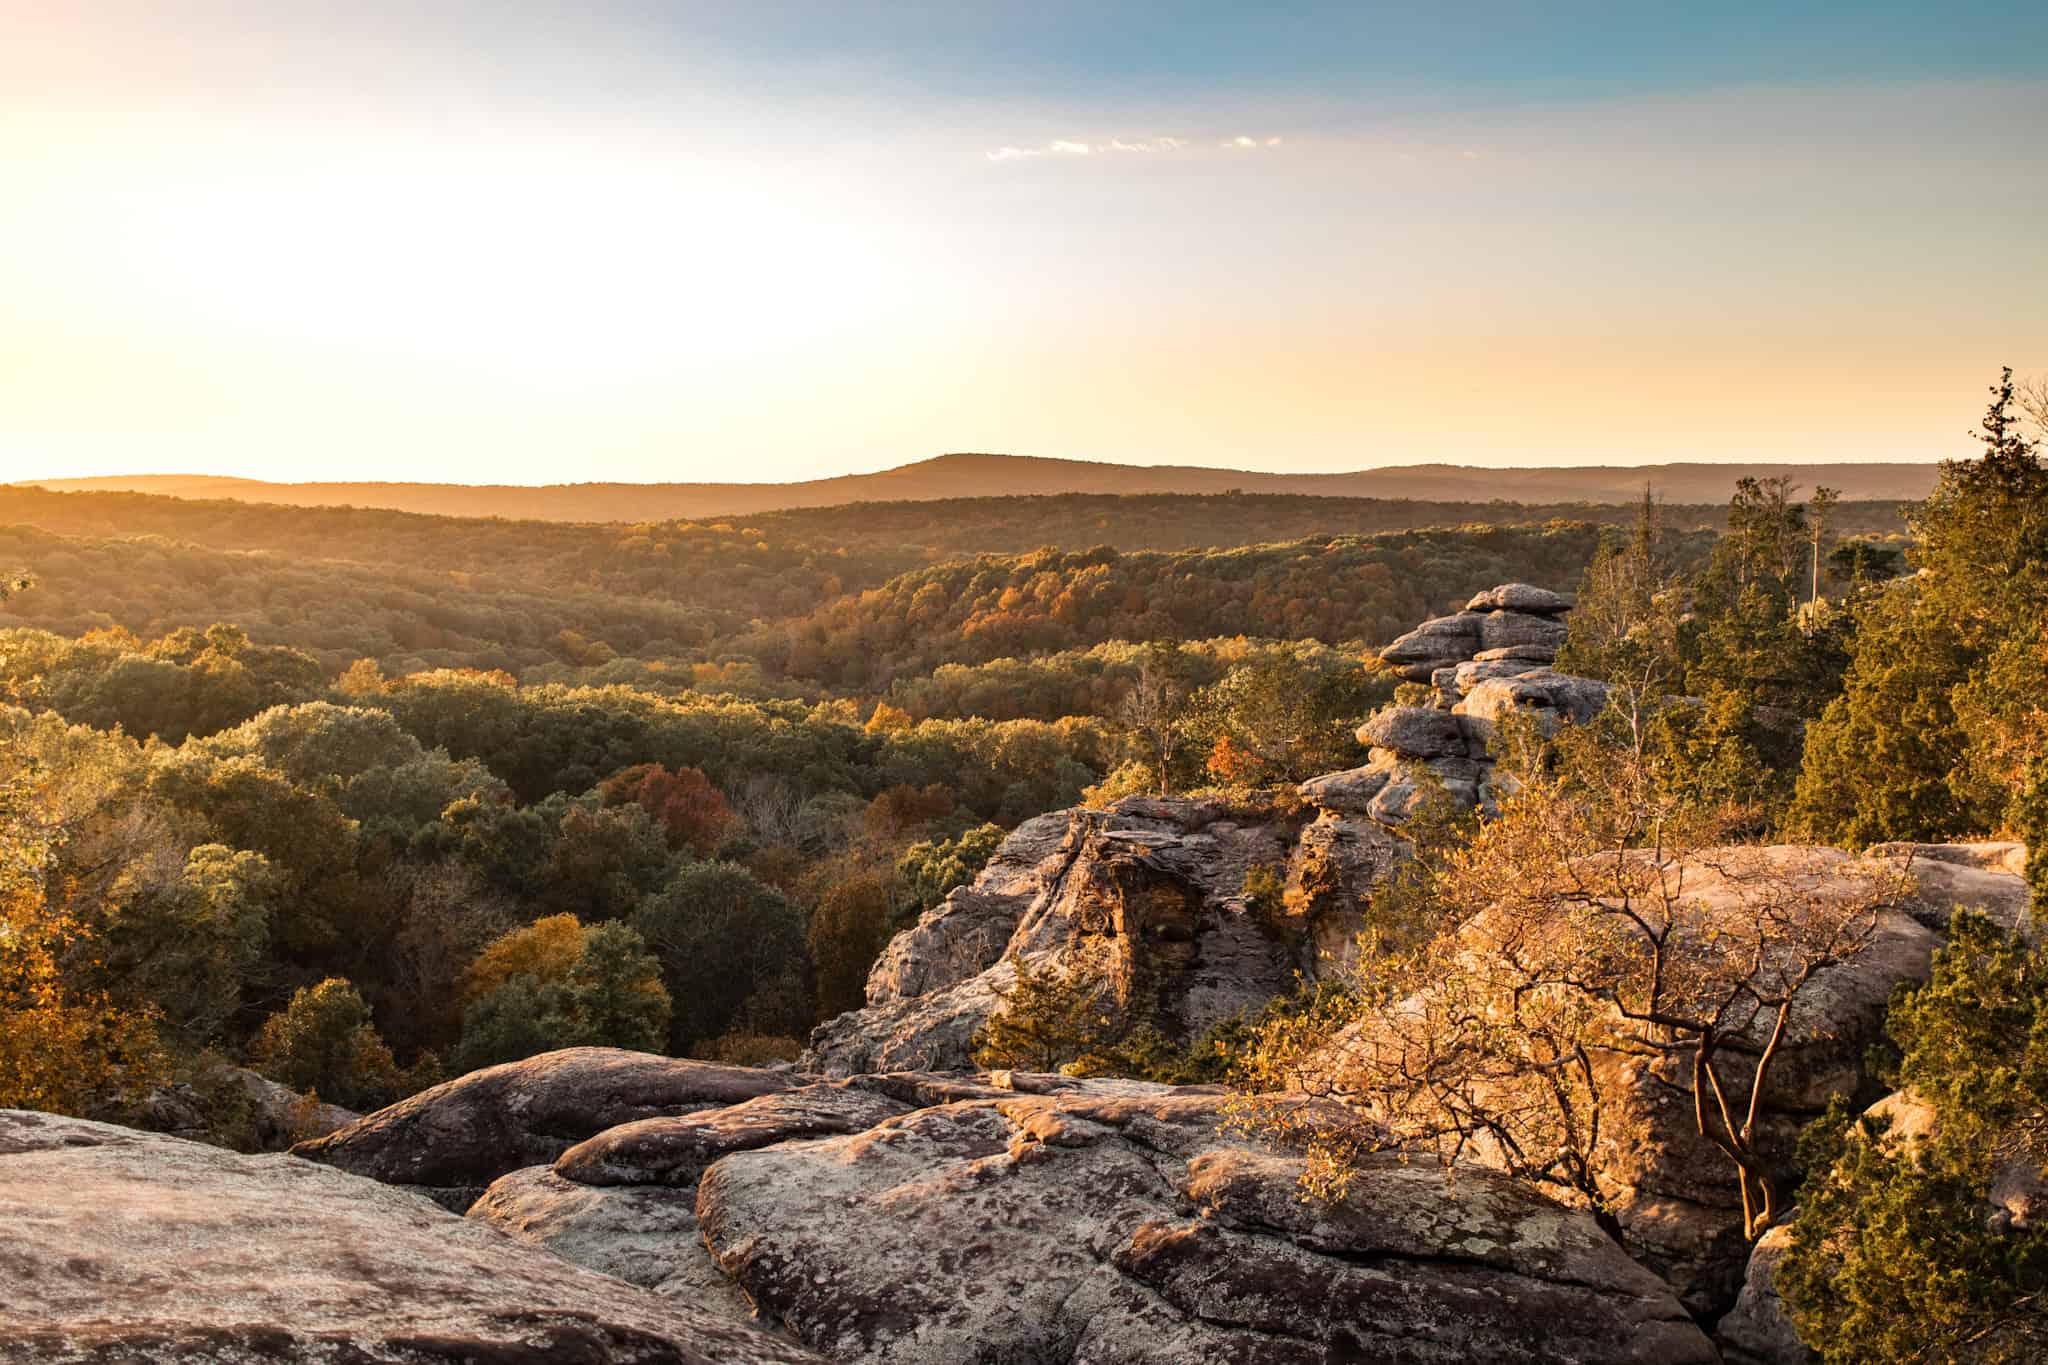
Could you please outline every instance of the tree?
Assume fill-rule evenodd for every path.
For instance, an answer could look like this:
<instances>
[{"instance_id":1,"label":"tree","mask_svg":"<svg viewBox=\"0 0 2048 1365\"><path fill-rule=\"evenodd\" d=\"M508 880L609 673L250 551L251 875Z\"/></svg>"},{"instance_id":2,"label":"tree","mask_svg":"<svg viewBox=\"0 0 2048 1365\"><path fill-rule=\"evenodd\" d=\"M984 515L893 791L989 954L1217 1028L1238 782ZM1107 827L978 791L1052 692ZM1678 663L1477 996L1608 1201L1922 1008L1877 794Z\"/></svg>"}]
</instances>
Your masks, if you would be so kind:
<instances>
[{"instance_id":1,"label":"tree","mask_svg":"<svg viewBox=\"0 0 2048 1365\"><path fill-rule=\"evenodd\" d=\"M548 917L502 937L484 950L466 978L466 1003L458 1064L470 1070L570 1046L605 1046L657 1052L666 1043L671 1004L660 978L660 965L637 933L622 924L581 925L572 915Z\"/></svg>"},{"instance_id":2,"label":"tree","mask_svg":"<svg viewBox=\"0 0 2048 1365\"><path fill-rule=\"evenodd\" d=\"M58 833L29 766L11 749L0 749L0 1108L24 1108L79 1115L120 1096L137 1097L166 1076L169 1061L159 1041L154 1010L121 1006L104 995L78 989L62 970L66 958L88 947L88 930L51 899L50 876Z\"/></svg>"},{"instance_id":3,"label":"tree","mask_svg":"<svg viewBox=\"0 0 2048 1365\"><path fill-rule=\"evenodd\" d=\"M1610 1092L1620 1059L1637 1059L1690 1098L1695 1129L1734 1166L1747 1237L1758 1237L1782 1212L1782 1193L1757 1118L1797 999L1821 975L1863 951L1899 884L1876 873L1846 889L1817 886L1817 868L1790 866L1761 850L1723 847L1713 820L1672 793L1658 756L1641 743L1615 742L1618 717L1599 727L1567 728L1538 760L1515 763L1519 789L1466 847L1447 855L1431 886L1444 926L1416 952L1367 962L1355 1012L1337 1036L1278 1025L1256 1057L1260 1079L1348 1101L1357 1121L1312 1131L1314 1181L1340 1189L1361 1153L1388 1147L1428 1148L1447 1164L1478 1157L1585 1204L1610 1223L1599 1157L1619 1098ZM1279 1108L1279 1123L1298 1122L1306 1110Z\"/></svg>"},{"instance_id":4,"label":"tree","mask_svg":"<svg viewBox=\"0 0 2048 1365\"><path fill-rule=\"evenodd\" d=\"M1822 553L1834 507L1839 500L1839 491L1821 485L1815 489L1808 508L1808 522L1812 553L1809 606L1817 612L1820 599Z\"/></svg>"},{"instance_id":5,"label":"tree","mask_svg":"<svg viewBox=\"0 0 2048 1365\"><path fill-rule=\"evenodd\" d=\"M1631 534L1623 541L1607 535L1585 571L1568 620L1568 637L1557 658L1557 667L1580 675L1630 685L1650 693L1665 691L1678 680L1681 669L1677 639L1681 584L1672 567L1658 504L1646 483Z\"/></svg>"},{"instance_id":6,"label":"tree","mask_svg":"<svg viewBox=\"0 0 2048 1365\"><path fill-rule=\"evenodd\" d=\"M372 1021L369 1006L347 979L331 978L296 991L286 1009L270 1016L259 1033L252 1052L253 1065L263 1075L298 1090L318 1093L323 1100L363 1112L391 1103L406 1090L406 1082Z\"/></svg>"},{"instance_id":7,"label":"tree","mask_svg":"<svg viewBox=\"0 0 2048 1365\"><path fill-rule=\"evenodd\" d=\"M812 1017L803 918L783 896L758 882L742 865L711 860L682 867L663 889L643 901L629 919L660 963L662 980L673 1002L670 1052L685 1056L693 1046L739 1027L758 1034L788 1034L806 1029Z\"/></svg>"},{"instance_id":8,"label":"tree","mask_svg":"<svg viewBox=\"0 0 2048 1365\"><path fill-rule=\"evenodd\" d=\"M1357 763L1364 757L1352 733L1358 719L1386 699L1384 683L1361 667L1327 668L1306 661L1294 654L1275 654L1229 669L1222 678L1192 695L1187 707L1190 738L1207 739L1207 769L1225 785L1250 785L1266 780L1293 781Z\"/></svg>"},{"instance_id":9,"label":"tree","mask_svg":"<svg viewBox=\"0 0 2048 1365\"><path fill-rule=\"evenodd\" d=\"M1079 968L1062 973L1051 965L1035 965L1022 958L1012 958L1013 980L1009 990L998 992L1003 1002L973 1039L973 1058L976 1066L1052 1072L1105 1043L1111 1022L1101 1009L1106 986L1099 977Z\"/></svg>"},{"instance_id":10,"label":"tree","mask_svg":"<svg viewBox=\"0 0 2048 1365\"><path fill-rule=\"evenodd\" d=\"M1792 1226L1792 1242L1774 1280L1803 1339L1830 1361L1850 1365L1904 1365L1911 1361L2024 1363L2048 1354L2048 1229L2011 1216L1992 1198L2002 1175L2039 1176L2048 1158L2048 953L1970 913L1957 913L1928 983L1900 993L1887 1025L1900 1051L1899 1082L1933 1113L1927 1132L1910 1142L1839 1104L1802 1141L1802 1160L1809 1172Z\"/></svg>"},{"instance_id":11,"label":"tree","mask_svg":"<svg viewBox=\"0 0 2048 1365\"><path fill-rule=\"evenodd\" d=\"M1879 839L1945 839L1989 830L2021 818L2009 804L2013 776L2030 752L2026 736L2038 697L2041 622L2048 613L2048 468L2012 413L2015 395L2009 368L1995 385L1978 437L1984 452L1974 460L1944 461L1934 493L1910 515L1918 543L1908 553L1916 575L1861 595L1854 606L1855 631L1842 691L1810 729L1790 823L1823 840L1852 845Z\"/></svg>"},{"instance_id":12,"label":"tree","mask_svg":"<svg viewBox=\"0 0 2048 1365\"><path fill-rule=\"evenodd\" d=\"M97 941L87 959L95 965L82 973L132 1009L159 1011L168 1030L193 1047L219 1042L249 994L273 983L262 970L281 882L263 854L205 843L188 851L179 877L165 885L144 889L125 901L104 905L98 915Z\"/></svg>"},{"instance_id":13,"label":"tree","mask_svg":"<svg viewBox=\"0 0 2048 1365\"><path fill-rule=\"evenodd\" d=\"M938 905L954 888L968 884L981 872L1007 835L999 825L985 823L948 840L914 842L897 859L895 871L903 889L906 902L905 917L913 918Z\"/></svg>"},{"instance_id":14,"label":"tree","mask_svg":"<svg viewBox=\"0 0 2048 1365\"><path fill-rule=\"evenodd\" d=\"M623 770L599 785L599 790L607 804L615 805L625 801L637 802L660 826L672 849L688 848L702 858L715 850L736 817L721 791L697 768L685 767L671 771L658 764L641 764Z\"/></svg>"},{"instance_id":15,"label":"tree","mask_svg":"<svg viewBox=\"0 0 2048 1365\"><path fill-rule=\"evenodd\" d=\"M1185 679L1185 662L1178 644L1157 642L1149 646L1139 673L1119 705L1119 717L1146 756L1155 771L1158 794L1170 794L1174 787L1173 770L1184 740L1188 689Z\"/></svg>"},{"instance_id":16,"label":"tree","mask_svg":"<svg viewBox=\"0 0 2048 1365\"><path fill-rule=\"evenodd\" d=\"M838 881L824 893L811 915L807 933L808 948L815 967L819 1018L827 1018L863 1006L868 972L889 941L893 908L887 883L881 876L865 874Z\"/></svg>"}]
</instances>

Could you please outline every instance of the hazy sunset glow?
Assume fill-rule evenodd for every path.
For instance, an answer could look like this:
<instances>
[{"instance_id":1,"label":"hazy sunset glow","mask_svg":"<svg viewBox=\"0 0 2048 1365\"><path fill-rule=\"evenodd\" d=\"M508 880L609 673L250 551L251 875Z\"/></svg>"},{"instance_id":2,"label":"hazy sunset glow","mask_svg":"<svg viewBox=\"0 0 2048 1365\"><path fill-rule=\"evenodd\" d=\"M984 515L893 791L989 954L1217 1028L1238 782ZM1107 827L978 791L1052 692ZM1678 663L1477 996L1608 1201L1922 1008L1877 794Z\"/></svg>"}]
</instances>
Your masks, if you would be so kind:
<instances>
[{"instance_id":1,"label":"hazy sunset glow","mask_svg":"<svg viewBox=\"0 0 2048 1365\"><path fill-rule=\"evenodd\" d=\"M602 5L0 4L0 480L173 470L267 477L489 481L795 479L883 467L954 449L1316 471L1434 460L1489 464L1935 458L1959 452L1959 420L1999 364L2048 370L2048 23L2035 5L1726 8L1653 27L1633 7L1482 5L1432 23L1393 6Z\"/></svg>"}]
</instances>

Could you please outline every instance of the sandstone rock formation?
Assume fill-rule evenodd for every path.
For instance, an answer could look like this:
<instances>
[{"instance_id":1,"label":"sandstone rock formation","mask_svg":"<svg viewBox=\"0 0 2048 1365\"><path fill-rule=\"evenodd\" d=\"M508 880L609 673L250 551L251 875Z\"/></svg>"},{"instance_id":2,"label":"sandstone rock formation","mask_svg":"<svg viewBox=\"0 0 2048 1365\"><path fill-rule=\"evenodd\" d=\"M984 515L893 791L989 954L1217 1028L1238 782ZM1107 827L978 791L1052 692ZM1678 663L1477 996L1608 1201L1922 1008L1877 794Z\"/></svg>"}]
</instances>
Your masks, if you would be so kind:
<instances>
[{"instance_id":1,"label":"sandstone rock formation","mask_svg":"<svg viewBox=\"0 0 2048 1365\"><path fill-rule=\"evenodd\" d=\"M1563 617L1571 608L1571 599L1552 591L1523 583L1510 583L1476 593L1463 611L1426 621L1382 649L1379 657L1410 682L1437 683L1439 673L1468 661L1549 663L1565 639Z\"/></svg>"},{"instance_id":2,"label":"sandstone rock formation","mask_svg":"<svg viewBox=\"0 0 2048 1365\"><path fill-rule=\"evenodd\" d=\"M114 1124L199 1141L211 1141L250 1151L282 1151L296 1142L330 1133L357 1120L361 1116L341 1107L316 1101L244 1067L224 1066L208 1077L205 1089L185 1081L173 1082L153 1091L136 1102L96 1113L95 1117Z\"/></svg>"},{"instance_id":3,"label":"sandstone rock formation","mask_svg":"<svg viewBox=\"0 0 2048 1365\"><path fill-rule=\"evenodd\" d=\"M802 1065L834 1076L897 1070L954 1070L970 1066L973 1037L1015 978L1012 958L1093 972L1109 985L1114 1012L1129 1026L1148 1025L1176 1040L1193 1039L1210 1026L1293 988L1297 971L1312 977L1351 950L1366 893L1403 853L1404 844L1370 820L1340 809L1285 809L1265 801L1128 798L1104 810L1077 809L1029 820L1009 837L974 884L959 889L891 943L869 976L867 1007L827 1022L815 1032ZM1272 869L1286 885L1283 905L1254 904L1245 892L1246 876L1255 868Z\"/></svg>"},{"instance_id":4,"label":"sandstone rock formation","mask_svg":"<svg viewBox=\"0 0 2048 1365\"><path fill-rule=\"evenodd\" d=\"M1104 810L1074 809L1027 820L1004 842L981 875L891 941L870 973L865 1007L820 1025L802 1064L830 1075L970 1066L973 1038L1015 980L1014 960L1094 973L1112 986L1114 1012L1125 1026L1147 1025L1183 1042L1221 1021L1351 961L1365 897L1408 849L1395 831L1437 790L1466 807L1490 808L1495 798L1488 741L1498 717L1510 707L1531 711L1541 726L1585 721L1605 706L1605 686L1550 670L1570 599L1531 584L1506 584L1478 593L1464 613L1426 623L1381 653L1413 676L1437 677L1437 704L1385 707L1359 727L1369 764L1300 784L1306 812L1259 800L1128 797ZM1278 870L1286 888L1280 907L1251 905L1243 889L1254 867Z\"/></svg>"},{"instance_id":5,"label":"sandstone rock formation","mask_svg":"<svg viewBox=\"0 0 2048 1365\"><path fill-rule=\"evenodd\" d=\"M222 1365L319 1360L417 1365L555 1360L681 1365L815 1362L818 1357L781 1338L646 1292L454 1217L419 1196L284 1155L248 1156L160 1135L22 1111L0 1111L0 1298L0 1362L132 1362Z\"/></svg>"},{"instance_id":6,"label":"sandstone rock formation","mask_svg":"<svg viewBox=\"0 0 2048 1365\"><path fill-rule=\"evenodd\" d=\"M1545 734L1566 722L1585 723L1606 707L1606 684L1557 672L1551 666L1565 637L1564 614L1570 610L1570 598L1540 587L1515 582L1476 593L1464 611L1424 623L1380 651L1379 659L1407 681L1433 685L1433 703L1387 706L1359 726L1358 739L1370 749L1366 766L1309 780L1298 789L1305 799L1332 809L1359 814L1398 829L1430 792L1440 792L1461 807L1491 810L1496 804L1490 746L1500 719L1513 712L1527 713Z\"/></svg>"},{"instance_id":7,"label":"sandstone rock formation","mask_svg":"<svg viewBox=\"0 0 2048 1365\"><path fill-rule=\"evenodd\" d=\"M583 1139L634 1120L720 1108L789 1088L793 1082L782 1073L601 1048L574 1048L479 1071L422 1092L329 1135L293 1147L295 1155L380 1181L413 1187L459 1214L501 1174L550 1161Z\"/></svg>"}]
</instances>

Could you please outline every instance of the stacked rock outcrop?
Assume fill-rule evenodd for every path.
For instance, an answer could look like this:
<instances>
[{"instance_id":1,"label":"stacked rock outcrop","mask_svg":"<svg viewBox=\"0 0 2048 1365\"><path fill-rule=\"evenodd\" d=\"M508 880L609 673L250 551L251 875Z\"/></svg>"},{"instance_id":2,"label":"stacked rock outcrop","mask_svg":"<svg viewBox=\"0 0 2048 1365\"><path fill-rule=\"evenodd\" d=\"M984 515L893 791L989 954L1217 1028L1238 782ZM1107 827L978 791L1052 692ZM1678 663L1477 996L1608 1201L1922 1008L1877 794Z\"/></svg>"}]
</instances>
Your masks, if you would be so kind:
<instances>
[{"instance_id":1,"label":"stacked rock outcrop","mask_svg":"<svg viewBox=\"0 0 2048 1365\"><path fill-rule=\"evenodd\" d=\"M1384 648L1379 657L1408 681L1446 686L1459 666L1470 663L1482 666L1471 671L1473 676L1510 676L1552 663L1567 634L1562 618L1572 607L1571 599L1554 591L1523 583L1509 583L1476 593L1462 612L1425 621Z\"/></svg>"},{"instance_id":2,"label":"stacked rock outcrop","mask_svg":"<svg viewBox=\"0 0 2048 1365\"><path fill-rule=\"evenodd\" d=\"M1313 779L1299 787L1303 797L1317 804L1397 827L1409 819L1428 794L1439 791L1461 807L1491 810L1495 804L1491 742L1504 715L1526 712L1546 734L1564 723L1586 723L1605 707L1609 691L1604 683L1559 672L1551 666L1565 638L1569 597L1525 583L1509 583L1476 593L1461 612L1427 621L1383 649L1378 657L1407 682L1428 684L1435 690L1428 704L1402 704L1382 709L1359 727L1358 738L1370 751L1366 766Z\"/></svg>"}]
</instances>

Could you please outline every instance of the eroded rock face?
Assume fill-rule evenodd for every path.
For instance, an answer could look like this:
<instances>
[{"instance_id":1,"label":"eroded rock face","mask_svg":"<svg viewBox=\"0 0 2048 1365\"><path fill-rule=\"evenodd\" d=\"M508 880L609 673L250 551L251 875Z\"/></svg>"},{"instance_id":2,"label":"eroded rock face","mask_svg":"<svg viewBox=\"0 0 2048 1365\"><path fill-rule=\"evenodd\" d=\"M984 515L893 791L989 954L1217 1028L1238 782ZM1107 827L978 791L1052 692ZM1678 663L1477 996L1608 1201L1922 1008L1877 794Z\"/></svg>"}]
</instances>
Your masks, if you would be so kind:
<instances>
[{"instance_id":1,"label":"eroded rock face","mask_svg":"<svg viewBox=\"0 0 2048 1365\"><path fill-rule=\"evenodd\" d=\"M1587 1219L1476 1171L1449 1188L1432 1166L1391 1161L1362 1173L1354 1196L1338 1207L1298 1200L1299 1161L1218 1135L1223 1099L1214 1092L1114 1083L1076 1086L1060 1094L950 1103L892 1119L865 1133L730 1155L705 1173L697 1210L712 1255L769 1317L837 1361L1193 1362L1370 1360L1513 1361L1713 1361L1712 1348L1657 1279L1633 1264Z\"/></svg>"},{"instance_id":2,"label":"eroded rock face","mask_svg":"<svg viewBox=\"0 0 2048 1365\"><path fill-rule=\"evenodd\" d=\"M0 1362L186 1362L225 1365L316 1360L413 1365L561 1360L702 1365L819 1360L794 1344L572 1264L450 1215L415 1194L284 1155L246 1156L169 1137L24 1111L0 1111L0 1312Z\"/></svg>"},{"instance_id":3,"label":"eroded rock face","mask_svg":"<svg viewBox=\"0 0 2048 1365\"><path fill-rule=\"evenodd\" d=\"M327 1136L294 1146L294 1155L388 1183L415 1187L455 1212L462 1212L498 1177L521 1168L550 1162L582 1139L637 1119L687 1114L730 1105L789 1088L794 1083L786 1074L604 1048L573 1048L474 1072L406 1099Z\"/></svg>"},{"instance_id":4,"label":"eroded rock face","mask_svg":"<svg viewBox=\"0 0 2048 1365\"><path fill-rule=\"evenodd\" d=\"M1004 843L987 870L894 940L870 977L867 1006L819 1026L802 1065L836 1076L898 1070L960 1070L971 1066L972 1039L1014 981L1013 958L1091 973L1107 983L1109 1008L1128 1026L1148 1025L1180 1041L1293 988L1297 971L1313 976L1349 951L1367 892L1405 852L1403 843L1367 819L1343 810L1283 810L1267 804L1236 806L1213 800L1131 798L1104 810L1075 809L1029 822ZM1245 894L1246 876L1256 868L1270 869L1285 880L1284 905L1254 905Z\"/></svg>"}]
</instances>

